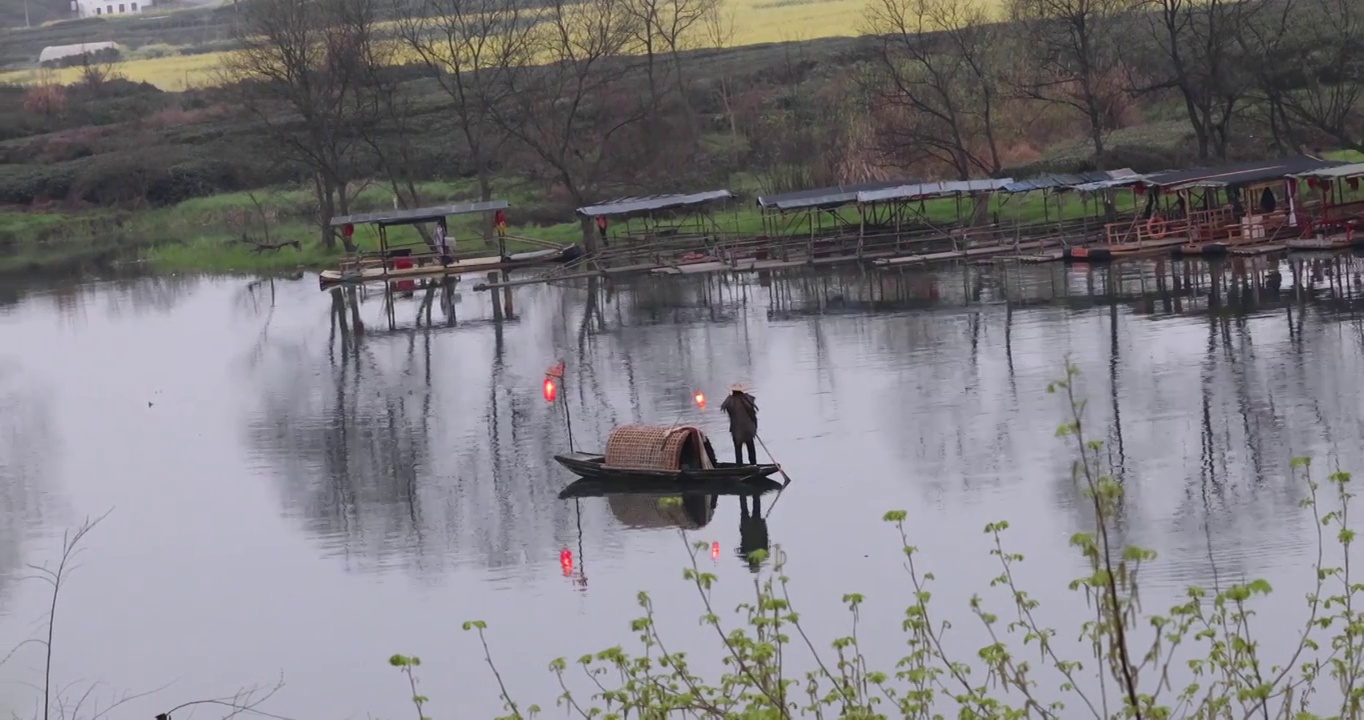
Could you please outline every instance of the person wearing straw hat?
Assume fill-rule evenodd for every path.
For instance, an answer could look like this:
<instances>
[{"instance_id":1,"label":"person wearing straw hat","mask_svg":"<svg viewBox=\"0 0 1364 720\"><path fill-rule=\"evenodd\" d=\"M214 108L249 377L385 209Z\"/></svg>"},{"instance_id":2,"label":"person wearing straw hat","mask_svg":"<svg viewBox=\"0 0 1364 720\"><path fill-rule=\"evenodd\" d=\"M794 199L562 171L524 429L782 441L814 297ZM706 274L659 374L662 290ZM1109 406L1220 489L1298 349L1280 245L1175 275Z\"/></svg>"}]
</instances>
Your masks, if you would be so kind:
<instances>
[{"instance_id":1,"label":"person wearing straw hat","mask_svg":"<svg viewBox=\"0 0 1364 720\"><path fill-rule=\"evenodd\" d=\"M747 447L750 464L757 465L754 439L757 434L757 409L755 397L748 393L748 388L740 382L730 386L730 395L722 402L721 409L729 416L731 437L734 443L736 464L743 464L742 449Z\"/></svg>"}]
</instances>

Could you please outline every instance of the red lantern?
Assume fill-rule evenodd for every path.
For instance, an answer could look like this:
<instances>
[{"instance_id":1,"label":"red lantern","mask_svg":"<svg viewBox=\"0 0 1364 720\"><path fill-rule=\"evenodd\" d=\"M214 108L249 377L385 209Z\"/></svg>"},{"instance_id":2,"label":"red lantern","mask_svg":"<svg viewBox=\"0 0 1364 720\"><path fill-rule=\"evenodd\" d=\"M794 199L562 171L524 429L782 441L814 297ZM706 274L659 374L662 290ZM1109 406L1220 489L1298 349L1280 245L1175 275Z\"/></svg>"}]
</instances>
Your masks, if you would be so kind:
<instances>
[{"instance_id":1,"label":"red lantern","mask_svg":"<svg viewBox=\"0 0 1364 720\"><path fill-rule=\"evenodd\" d=\"M720 555L720 544L716 541L712 543L711 552L712 559L718 559Z\"/></svg>"},{"instance_id":2,"label":"red lantern","mask_svg":"<svg viewBox=\"0 0 1364 720\"><path fill-rule=\"evenodd\" d=\"M342 230L344 237L349 238L353 237L354 231L354 227L352 223L347 223L343 226Z\"/></svg>"},{"instance_id":3,"label":"red lantern","mask_svg":"<svg viewBox=\"0 0 1364 720\"><path fill-rule=\"evenodd\" d=\"M564 577L568 577L571 576L573 569L573 559L572 552L566 548L561 551L560 559L562 572Z\"/></svg>"},{"instance_id":4,"label":"red lantern","mask_svg":"<svg viewBox=\"0 0 1364 720\"><path fill-rule=\"evenodd\" d=\"M557 387L552 377L546 375L543 385L543 394L546 402L553 403L557 397Z\"/></svg>"},{"instance_id":5,"label":"red lantern","mask_svg":"<svg viewBox=\"0 0 1364 720\"><path fill-rule=\"evenodd\" d=\"M703 392L696 392L693 399L699 408L704 409L706 408L706 398Z\"/></svg>"},{"instance_id":6,"label":"red lantern","mask_svg":"<svg viewBox=\"0 0 1364 720\"><path fill-rule=\"evenodd\" d=\"M1316 189L1318 186L1318 179L1315 177L1307 177L1307 183L1309 188Z\"/></svg>"}]
</instances>

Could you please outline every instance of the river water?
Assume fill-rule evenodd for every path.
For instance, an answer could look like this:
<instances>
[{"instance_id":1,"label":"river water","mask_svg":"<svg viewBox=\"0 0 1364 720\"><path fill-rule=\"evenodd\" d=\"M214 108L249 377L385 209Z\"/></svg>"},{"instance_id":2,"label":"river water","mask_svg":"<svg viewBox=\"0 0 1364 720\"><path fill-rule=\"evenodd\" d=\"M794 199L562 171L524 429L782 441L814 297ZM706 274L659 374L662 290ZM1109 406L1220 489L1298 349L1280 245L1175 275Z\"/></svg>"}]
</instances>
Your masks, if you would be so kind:
<instances>
[{"instance_id":1,"label":"river water","mask_svg":"<svg viewBox=\"0 0 1364 720\"><path fill-rule=\"evenodd\" d=\"M795 479L766 520L771 544L781 547L807 629L823 642L848 631L843 593L866 594L866 623L887 623L867 641L869 654L887 667L902 653L896 630L909 594L895 530L879 521L885 510L907 509L909 534L937 575L935 605L957 616L995 573L984 525L1009 519L1009 548L1028 555L1022 577L1055 620L1084 607L1064 586L1084 570L1067 540L1091 522L1085 501L1068 477L1073 451L1054 435L1066 408L1047 388L1068 356L1080 369L1090 426L1126 483L1122 535L1161 554L1142 579L1147 605L1164 608L1187 586L1220 577L1264 576L1280 590L1265 607L1286 614L1298 609L1317 546L1289 459L1310 454L1322 465L1361 468L1358 381L1364 368L1358 260L1299 266L1271 263L1143 263L1108 269L986 265L894 274L856 273L737 279L675 278L606 286L524 286L513 291L511 311L467 278L453 292L395 298L320 292L314 276L259 284L233 277L148 277L0 291L0 647L9 648L42 629L50 591L24 568L57 560L64 531L105 512L63 588L55 621L53 680L79 694L93 680L103 704L141 691L115 715L145 718L188 701L284 684L263 708L285 717L392 717L411 711L405 681L385 661L396 651L422 657L422 688L434 717L491 717L501 706L476 637L460 629L464 620L486 620L493 657L518 699L551 708L557 691L547 662L632 642L638 590L653 595L665 635L715 668L715 640L697 632L701 603L681 575L689 557L679 518L644 502L556 499L572 477L550 459L569 442L561 415L540 397L545 367L562 358L576 444L600 448L611 426L634 421L702 424L729 455L719 401L730 382L747 382L760 402L762 439ZM757 575L739 556L739 501L722 497L709 522L686 537L719 546L698 561L720 577L715 601L723 610L744 599ZM42 648L27 646L0 668L0 714L32 715ZM1271 650L1293 638L1283 629L1265 639ZM705 412L691 404L696 391L711 396Z\"/></svg>"}]
</instances>

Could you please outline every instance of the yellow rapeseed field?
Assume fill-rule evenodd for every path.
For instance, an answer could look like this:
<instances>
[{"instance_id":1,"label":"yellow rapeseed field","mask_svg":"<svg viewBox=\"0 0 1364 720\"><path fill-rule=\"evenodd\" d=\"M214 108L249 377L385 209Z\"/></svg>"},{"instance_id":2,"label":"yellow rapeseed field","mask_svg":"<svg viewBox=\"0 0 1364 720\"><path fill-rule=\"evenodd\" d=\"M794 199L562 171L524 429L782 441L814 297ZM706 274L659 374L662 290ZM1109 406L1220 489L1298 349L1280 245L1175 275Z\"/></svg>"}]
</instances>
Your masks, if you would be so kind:
<instances>
[{"instance_id":1,"label":"yellow rapeseed field","mask_svg":"<svg viewBox=\"0 0 1364 720\"><path fill-rule=\"evenodd\" d=\"M173 55L165 57L129 60L119 64L118 70L130 80L150 83L164 90L182 91L190 87L200 87L212 84L222 58L222 52L191 55ZM35 70L15 71L0 73L0 83L33 83L45 76L55 76L56 81L67 84L77 81L81 72L80 68L66 68L56 71L41 72Z\"/></svg>"},{"instance_id":2,"label":"yellow rapeseed field","mask_svg":"<svg viewBox=\"0 0 1364 720\"><path fill-rule=\"evenodd\" d=\"M729 0L732 4L734 23L734 45L808 40L826 37L858 35L868 0ZM214 83L223 53L209 53L193 55L172 55L164 57L129 60L119 64L119 69L129 80L150 83L168 91L182 91L191 87L202 87ZM39 71L13 71L0 73L0 83L35 83L40 77ZM78 80L79 68L67 68L53 73L58 82L69 83Z\"/></svg>"}]
</instances>

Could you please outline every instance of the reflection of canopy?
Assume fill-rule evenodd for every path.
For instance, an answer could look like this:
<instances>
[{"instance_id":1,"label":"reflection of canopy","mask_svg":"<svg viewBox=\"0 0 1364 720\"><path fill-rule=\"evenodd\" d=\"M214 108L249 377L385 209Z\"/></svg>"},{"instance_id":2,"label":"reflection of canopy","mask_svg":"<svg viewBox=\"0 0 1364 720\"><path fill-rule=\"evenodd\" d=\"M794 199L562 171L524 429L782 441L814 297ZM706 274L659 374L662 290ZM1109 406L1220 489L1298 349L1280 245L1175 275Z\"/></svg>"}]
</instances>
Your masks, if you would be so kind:
<instances>
[{"instance_id":1,"label":"reflection of canopy","mask_svg":"<svg viewBox=\"0 0 1364 720\"><path fill-rule=\"evenodd\" d=\"M660 507L660 503L664 498L658 496L636 495L610 495L607 501L614 517L625 526L632 528L659 528L676 527L684 529L698 529L708 524L712 518L711 497L706 495L686 495L681 498L681 504L669 503L667 507Z\"/></svg>"},{"instance_id":2,"label":"reflection of canopy","mask_svg":"<svg viewBox=\"0 0 1364 720\"><path fill-rule=\"evenodd\" d=\"M709 470L712 466L703 448L705 437L701 430L693 426L673 426L628 425L615 428L608 439L603 465L612 468L638 470L678 470L684 467L704 468Z\"/></svg>"}]
</instances>

